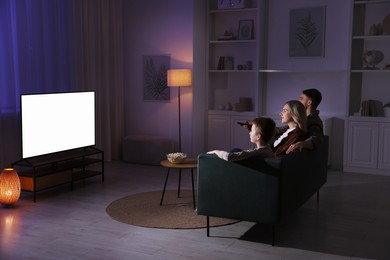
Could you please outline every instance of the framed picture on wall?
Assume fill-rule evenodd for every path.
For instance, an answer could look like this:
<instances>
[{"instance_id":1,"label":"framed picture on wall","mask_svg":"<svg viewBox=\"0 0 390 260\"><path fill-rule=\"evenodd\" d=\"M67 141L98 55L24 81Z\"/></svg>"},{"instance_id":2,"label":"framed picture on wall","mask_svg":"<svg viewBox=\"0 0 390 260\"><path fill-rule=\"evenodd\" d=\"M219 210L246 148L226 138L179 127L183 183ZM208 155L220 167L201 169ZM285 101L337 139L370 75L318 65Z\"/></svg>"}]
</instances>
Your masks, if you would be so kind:
<instances>
[{"instance_id":1,"label":"framed picture on wall","mask_svg":"<svg viewBox=\"0 0 390 260\"><path fill-rule=\"evenodd\" d=\"M253 38L253 28L254 20L240 20L239 23L238 39L241 40L252 40Z\"/></svg>"},{"instance_id":2,"label":"framed picture on wall","mask_svg":"<svg viewBox=\"0 0 390 260\"><path fill-rule=\"evenodd\" d=\"M289 44L289 57L324 57L325 43L325 37L326 9L325 5L320 7L314 7L298 9L290 9Z\"/></svg>"},{"instance_id":3,"label":"framed picture on wall","mask_svg":"<svg viewBox=\"0 0 390 260\"><path fill-rule=\"evenodd\" d=\"M167 85L167 71L170 66L170 55L150 55L152 56L145 55L143 58L143 101L155 101L170 102L170 89Z\"/></svg>"}]
</instances>

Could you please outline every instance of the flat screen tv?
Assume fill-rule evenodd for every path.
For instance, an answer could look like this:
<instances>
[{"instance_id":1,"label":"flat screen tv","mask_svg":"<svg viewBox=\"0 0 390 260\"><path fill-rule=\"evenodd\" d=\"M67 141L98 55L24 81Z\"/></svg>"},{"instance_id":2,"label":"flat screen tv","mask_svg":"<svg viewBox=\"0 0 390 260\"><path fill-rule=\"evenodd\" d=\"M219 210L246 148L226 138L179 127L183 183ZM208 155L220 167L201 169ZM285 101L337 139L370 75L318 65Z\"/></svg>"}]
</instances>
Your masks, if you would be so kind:
<instances>
[{"instance_id":1,"label":"flat screen tv","mask_svg":"<svg viewBox=\"0 0 390 260\"><path fill-rule=\"evenodd\" d=\"M22 153L22 159L48 154L85 147L95 146L95 92L91 91L87 92L54 93L46 94L21 94Z\"/></svg>"}]
</instances>

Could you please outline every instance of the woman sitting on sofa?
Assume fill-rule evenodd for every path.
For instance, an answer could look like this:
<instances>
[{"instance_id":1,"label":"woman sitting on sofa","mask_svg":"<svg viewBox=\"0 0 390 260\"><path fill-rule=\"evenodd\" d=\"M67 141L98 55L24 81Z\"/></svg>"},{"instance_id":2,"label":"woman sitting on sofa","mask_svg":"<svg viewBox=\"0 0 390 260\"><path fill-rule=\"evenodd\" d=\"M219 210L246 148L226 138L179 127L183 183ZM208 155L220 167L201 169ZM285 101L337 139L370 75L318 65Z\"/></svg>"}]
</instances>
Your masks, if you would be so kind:
<instances>
[{"instance_id":1,"label":"woman sitting on sofa","mask_svg":"<svg viewBox=\"0 0 390 260\"><path fill-rule=\"evenodd\" d=\"M250 158L255 156L261 158L269 157L273 157L273 151L268 143L274 136L276 129L276 124L271 118L263 117L252 119L252 121L247 125L251 125L250 132L249 131L250 142L256 144L256 148L241 151L233 152L229 152L218 150L209 151L208 154L215 154L222 159L229 161L238 161Z\"/></svg>"},{"instance_id":2,"label":"woman sitting on sofa","mask_svg":"<svg viewBox=\"0 0 390 260\"><path fill-rule=\"evenodd\" d=\"M280 128L281 131L277 133L275 140L273 144L272 148L276 157L280 156L285 155L288 148L293 144L306 139L306 112L305 108L301 102L297 100L292 100L286 102L282 110L279 115L281 115L282 123L288 126L284 128Z\"/></svg>"}]
</instances>

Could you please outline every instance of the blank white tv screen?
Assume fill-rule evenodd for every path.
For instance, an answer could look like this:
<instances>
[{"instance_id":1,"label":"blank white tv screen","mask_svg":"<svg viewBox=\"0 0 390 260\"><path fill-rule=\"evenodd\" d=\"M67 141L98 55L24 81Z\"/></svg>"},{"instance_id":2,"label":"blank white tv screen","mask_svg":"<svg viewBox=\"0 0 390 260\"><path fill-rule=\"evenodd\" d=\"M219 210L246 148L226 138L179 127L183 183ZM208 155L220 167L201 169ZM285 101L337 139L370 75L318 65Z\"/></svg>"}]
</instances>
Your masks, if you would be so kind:
<instances>
[{"instance_id":1,"label":"blank white tv screen","mask_svg":"<svg viewBox=\"0 0 390 260\"><path fill-rule=\"evenodd\" d=\"M21 94L21 114L22 136L22 155L23 159L57 152L95 145L95 92L79 92L61 93L39 94Z\"/></svg>"}]
</instances>

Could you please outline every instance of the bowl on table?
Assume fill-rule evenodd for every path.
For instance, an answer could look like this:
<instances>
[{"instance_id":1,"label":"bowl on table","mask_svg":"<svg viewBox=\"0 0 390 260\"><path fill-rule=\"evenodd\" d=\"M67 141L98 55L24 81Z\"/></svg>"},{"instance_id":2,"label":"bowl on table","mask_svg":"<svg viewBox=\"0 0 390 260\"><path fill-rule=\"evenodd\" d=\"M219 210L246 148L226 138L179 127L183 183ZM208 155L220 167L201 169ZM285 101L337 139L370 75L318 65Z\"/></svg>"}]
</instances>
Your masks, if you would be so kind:
<instances>
[{"instance_id":1,"label":"bowl on table","mask_svg":"<svg viewBox=\"0 0 390 260\"><path fill-rule=\"evenodd\" d=\"M173 163L178 164L182 163L187 157L188 156L184 153L178 152L174 153L171 153L167 154L167 158L169 162Z\"/></svg>"}]
</instances>

